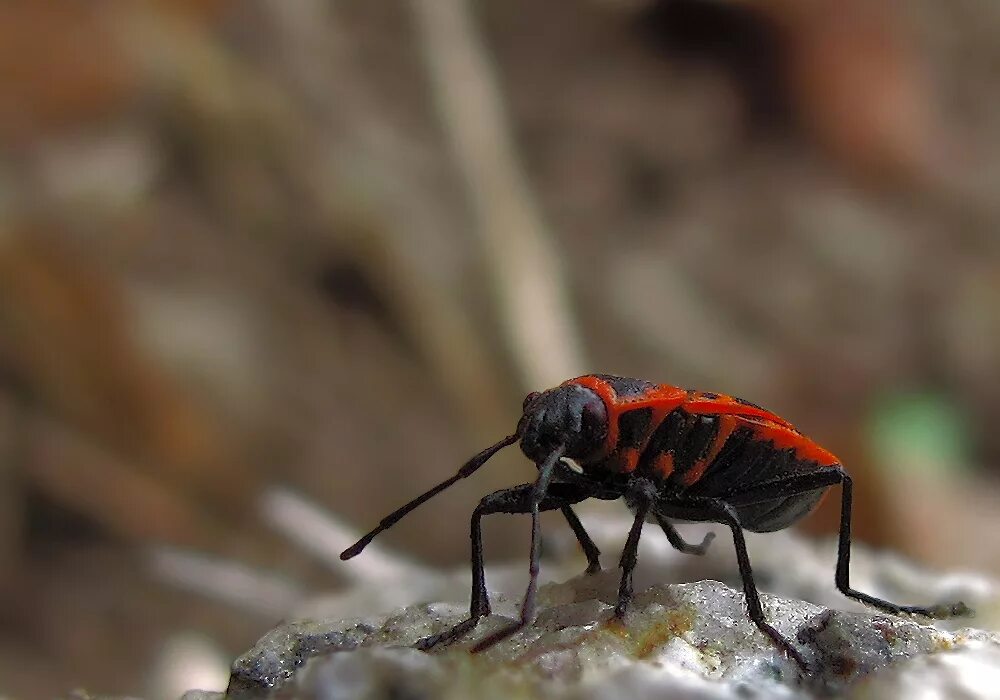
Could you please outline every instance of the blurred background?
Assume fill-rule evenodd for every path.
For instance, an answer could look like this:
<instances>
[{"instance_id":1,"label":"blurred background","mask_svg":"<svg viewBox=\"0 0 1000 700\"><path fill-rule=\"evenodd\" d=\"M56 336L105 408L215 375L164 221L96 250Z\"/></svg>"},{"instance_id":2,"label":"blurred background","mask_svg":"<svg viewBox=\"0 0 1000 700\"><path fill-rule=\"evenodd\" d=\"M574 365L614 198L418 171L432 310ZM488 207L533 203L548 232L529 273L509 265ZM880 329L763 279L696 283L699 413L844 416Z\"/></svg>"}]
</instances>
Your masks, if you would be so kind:
<instances>
[{"instance_id":1,"label":"blurred background","mask_svg":"<svg viewBox=\"0 0 1000 700\"><path fill-rule=\"evenodd\" d=\"M311 551L274 518L274 488L306 499L361 531L514 427L524 393L594 370L741 395L785 416L841 457L858 482L857 538L905 553L928 566L1000 573L1000 541L985 534L998 523L1000 300L1000 5L989 0L547 0L379 0L7 0L0 5L0 643L0 693L45 698L76 688L159 697L220 683L216 672L279 620L291 599L343 585L338 568ZM532 468L513 450L384 537L387 545L439 567L467 561L467 515L480 494L531 478ZM527 543L524 522L487 524L490 557L522 557ZM823 535L835 529L837 498L803 526Z\"/></svg>"}]
</instances>

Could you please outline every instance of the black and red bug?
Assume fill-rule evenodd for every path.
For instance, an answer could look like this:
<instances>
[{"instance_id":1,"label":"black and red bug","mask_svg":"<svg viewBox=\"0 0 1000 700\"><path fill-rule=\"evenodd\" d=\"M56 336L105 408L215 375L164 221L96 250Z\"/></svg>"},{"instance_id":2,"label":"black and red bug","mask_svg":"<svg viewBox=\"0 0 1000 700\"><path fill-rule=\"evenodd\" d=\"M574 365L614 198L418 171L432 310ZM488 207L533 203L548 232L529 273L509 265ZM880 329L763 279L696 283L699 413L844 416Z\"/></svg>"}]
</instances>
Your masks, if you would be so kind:
<instances>
[{"instance_id":1,"label":"black and red bug","mask_svg":"<svg viewBox=\"0 0 1000 700\"><path fill-rule=\"evenodd\" d=\"M709 544L710 536L697 546L686 543L675 530L671 520L718 522L732 532L749 618L804 670L808 667L800 652L765 620L742 531L769 532L785 529L812 511L832 485L842 485L842 502L835 584L844 595L883 611L941 618L972 613L963 602L927 607L898 605L855 590L849 584L852 481L836 457L776 415L752 403L736 398L610 375L587 375L526 397L516 432L473 457L453 476L384 518L379 525L340 555L345 561L359 554L373 538L433 496L476 471L498 451L519 441L522 451L539 469L535 481L485 495L471 516L472 592L469 618L444 632L418 641L418 648L425 649L454 640L473 629L491 610L484 577L480 519L490 513L531 513L530 579L522 604L520 621L479 642L472 651L482 650L531 623L535 616L540 547L539 511L561 510L588 558L588 573L600 570L599 552L571 506L588 498L608 500L623 498L636 515L620 559L621 577L615 615L622 618L632 597L632 578L641 530L648 517L657 523L675 549L701 555Z\"/></svg>"}]
</instances>

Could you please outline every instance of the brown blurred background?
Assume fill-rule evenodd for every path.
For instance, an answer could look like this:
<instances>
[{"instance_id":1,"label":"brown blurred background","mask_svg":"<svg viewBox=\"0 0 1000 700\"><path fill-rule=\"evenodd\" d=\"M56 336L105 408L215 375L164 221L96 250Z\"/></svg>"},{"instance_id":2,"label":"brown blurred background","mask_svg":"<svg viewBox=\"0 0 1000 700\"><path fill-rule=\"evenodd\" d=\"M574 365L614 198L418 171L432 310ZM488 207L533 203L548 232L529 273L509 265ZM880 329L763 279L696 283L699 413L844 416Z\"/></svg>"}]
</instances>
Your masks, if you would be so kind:
<instances>
[{"instance_id":1,"label":"brown blurred background","mask_svg":"<svg viewBox=\"0 0 1000 700\"><path fill-rule=\"evenodd\" d=\"M376 3L327 0L6 0L0 8L0 694L48 697L81 685L100 692L170 695L160 670L178 648L206 649L225 663L276 622L278 604L219 599L178 586L150 563L150 551L169 551L275 583L275 596L336 589L339 576L277 532L259 508L273 486L287 487L361 528L448 473L473 452L512 429L524 393L588 371L612 372L745 396L784 415L838 454L859 481L858 536L933 565L1000 573L1000 543L979 533L996 526L1000 393L1000 89L1000 5L989 0L547 0L380 0ZM389 544L439 566L467 559L467 514L480 493L530 478L531 467L512 452L386 537ZM490 527L489 553L497 558L523 554L523 522ZM823 509L805 529L832 532L836 513Z\"/></svg>"}]
</instances>

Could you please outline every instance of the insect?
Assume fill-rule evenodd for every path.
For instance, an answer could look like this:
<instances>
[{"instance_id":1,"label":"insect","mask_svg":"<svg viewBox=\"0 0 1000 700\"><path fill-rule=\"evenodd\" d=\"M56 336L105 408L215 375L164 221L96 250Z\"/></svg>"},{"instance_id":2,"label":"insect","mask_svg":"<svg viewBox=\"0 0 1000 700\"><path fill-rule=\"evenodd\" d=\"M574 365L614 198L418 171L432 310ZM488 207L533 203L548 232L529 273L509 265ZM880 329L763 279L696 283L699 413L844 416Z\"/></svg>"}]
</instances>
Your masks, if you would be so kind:
<instances>
[{"instance_id":1,"label":"insect","mask_svg":"<svg viewBox=\"0 0 1000 700\"><path fill-rule=\"evenodd\" d=\"M835 582L842 594L885 612L940 618L972 614L963 602L926 607L898 605L852 589L849 580L853 482L836 457L773 413L742 399L611 375L594 374L571 379L552 389L528 394L515 432L471 458L456 474L384 518L378 526L341 554L343 561L356 556L376 537L423 503L483 466L495 453L519 441L522 452L537 465L535 481L496 491L482 498L471 517L472 592L469 618L446 631L420 640L416 647L426 650L464 636L492 611L484 579L481 517L494 513L531 514L530 577L521 607L520 620L477 643L472 651L483 650L535 621L540 554L540 511L561 510L588 560L587 574L600 571L599 551L571 506L586 499L625 500L635 516L620 558L621 577L614 616L623 618L633 594L632 578L641 531L648 518L656 523L676 550L703 555L713 536L694 546L684 541L674 528L672 520L717 522L728 527L733 537L749 619L806 672L809 667L800 652L765 619L742 531L769 532L785 529L812 511L832 485L841 484L841 512Z\"/></svg>"}]
</instances>

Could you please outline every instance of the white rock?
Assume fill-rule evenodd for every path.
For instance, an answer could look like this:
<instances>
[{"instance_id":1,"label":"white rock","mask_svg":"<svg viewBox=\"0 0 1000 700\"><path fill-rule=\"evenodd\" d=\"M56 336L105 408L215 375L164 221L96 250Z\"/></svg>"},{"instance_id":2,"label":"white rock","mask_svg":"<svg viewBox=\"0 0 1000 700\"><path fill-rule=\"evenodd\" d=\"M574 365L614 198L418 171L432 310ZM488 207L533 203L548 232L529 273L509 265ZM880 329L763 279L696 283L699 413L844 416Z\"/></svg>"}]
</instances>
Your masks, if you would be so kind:
<instances>
[{"instance_id":1,"label":"white rock","mask_svg":"<svg viewBox=\"0 0 1000 700\"><path fill-rule=\"evenodd\" d=\"M613 572L547 585L540 596L542 608L536 624L476 656L467 651L473 643L510 621L494 614L465 639L427 654L408 648L418 639L462 620L466 612L449 605L416 605L389 616L361 621L291 623L272 632L235 663L230 691L238 696L267 697L270 692L343 699L391 697L396 690L417 698L504 697L516 686L519 697L586 699L618 697L763 698L801 698L861 691L887 672L886 687L906 688L897 678L902 662L927 678L923 685L958 688L960 683L976 685L962 669L988 669L1000 656L1000 638L985 632L955 634L898 617L832 611L807 603L763 596L768 619L790 640L816 670L805 675L746 617L743 593L714 581L655 586L637 595L623 625L613 619L605 599L613 597L618 583ZM907 695L878 695L865 697L912 697Z\"/></svg>"},{"instance_id":2,"label":"white rock","mask_svg":"<svg viewBox=\"0 0 1000 700\"><path fill-rule=\"evenodd\" d=\"M404 578L366 584L367 596L357 590L297 607L311 618L274 629L234 664L228 693L231 698L307 697L368 700L391 697L489 700L514 697L565 700L672 698L691 699L848 697L853 698L1000 698L1000 637L982 630L956 629L962 620L931 626L918 620L873 613L841 595L834 586L835 547L830 543L814 544L786 531L747 538L759 587L784 596L762 595L767 620L804 656L812 671L806 674L749 620L730 542L720 536L705 557L680 555L650 529L641 546L635 584L637 593L623 624L611 618L621 572L609 569L591 576L572 575L585 567L581 556L556 533L546 550L563 556L543 562L543 577L568 579L540 587L536 623L477 655L468 652L475 642L511 623L518 615L526 565L522 563L487 569L493 613L466 638L424 654L410 648L418 640L462 621L468 615L468 571L447 575L415 568ZM993 627L999 609L996 583L976 575L935 576L895 558L854 547L851 584L860 589L901 603L933 604L962 598L980 612L977 620ZM610 554L620 547L631 520L598 512L583 516L598 546ZM409 607L387 614L341 621L345 614L363 614L373 608L371 589L380 589ZM709 527L681 526L688 541L699 541ZM422 598L447 602L409 604Z\"/></svg>"}]
</instances>

